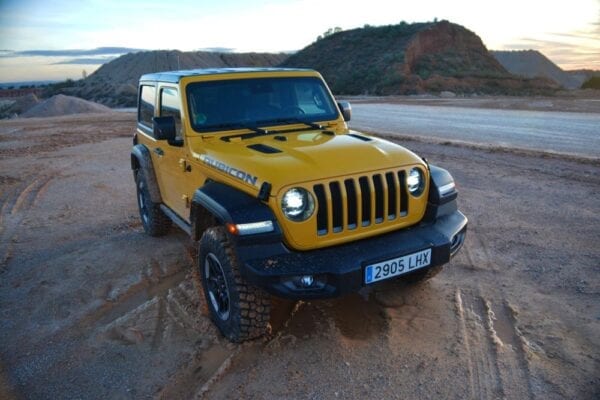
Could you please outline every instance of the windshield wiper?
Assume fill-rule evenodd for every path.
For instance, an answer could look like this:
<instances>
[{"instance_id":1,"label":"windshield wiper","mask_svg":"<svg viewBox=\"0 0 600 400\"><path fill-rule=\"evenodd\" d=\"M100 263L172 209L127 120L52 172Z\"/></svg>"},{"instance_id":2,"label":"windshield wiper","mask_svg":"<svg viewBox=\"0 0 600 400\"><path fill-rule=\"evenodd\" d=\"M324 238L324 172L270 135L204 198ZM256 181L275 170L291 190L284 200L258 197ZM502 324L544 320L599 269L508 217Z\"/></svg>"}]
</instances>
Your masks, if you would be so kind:
<instances>
[{"instance_id":1,"label":"windshield wiper","mask_svg":"<svg viewBox=\"0 0 600 400\"><path fill-rule=\"evenodd\" d=\"M267 135L272 133L276 133L275 131L271 131L251 125L245 124L222 124L214 127L222 128L241 129L246 129L252 131L252 133L248 133L223 137L220 139L229 143L230 138L236 138L247 139L263 135Z\"/></svg>"},{"instance_id":2,"label":"windshield wiper","mask_svg":"<svg viewBox=\"0 0 600 400\"><path fill-rule=\"evenodd\" d=\"M290 132L295 131L295 129L289 130L268 130L251 125L243 124L224 124L214 127L238 129L247 129L252 131L252 133L239 134L222 137L220 139L226 142L230 142L232 138L248 139L264 135ZM312 129L324 131L326 128L319 124L311 122L303 121L297 118L283 118L279 119L261 121L257 121L264 125L285 123L283 124L301 124L306 125L308 129ZM323 132L328 134L328 131Z\"/></svg>"},{"instance_id":3,"label":"windshield wiper","mask_svg":"<svg viewBox=\"0 0 600 400\"><path fill-rule=\"evenodd\" d=\"M225 128L234 129L247 129L253 131L253 132L262 135L270 133L266 130L253 125L238 123L226 123L222 124L219 124L211 125L205 128L212 129L227 129Z\"/></svg>"},{"instance_id":4,"label":"windshield wiper","mask_svg":"<svg viewBox=\"0 0 600 400\"><path fill-rule=\"evenodd\" d=\"M304 121L298 118L279 118L281 119L277 119L273 120L273 122L290 124L298 123L299 124L303 124L314 129L319 130L323 130L326 128L321 125L313 122L308 121Z\"/></svg>"}]
</instances>

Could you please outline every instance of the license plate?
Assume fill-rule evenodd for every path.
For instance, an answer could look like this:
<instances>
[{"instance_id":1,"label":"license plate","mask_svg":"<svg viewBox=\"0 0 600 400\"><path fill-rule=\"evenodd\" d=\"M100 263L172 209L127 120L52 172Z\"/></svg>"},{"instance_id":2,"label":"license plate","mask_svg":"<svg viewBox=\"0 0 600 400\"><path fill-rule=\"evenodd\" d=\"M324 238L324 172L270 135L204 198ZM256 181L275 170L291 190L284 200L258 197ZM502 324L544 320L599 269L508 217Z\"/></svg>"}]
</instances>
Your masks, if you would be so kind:
<instances>
[{"instance_id":1,"label":"license plate","mask_svg":"<svg viewBox=\"0 0 600 400\"><path fill-rule=\"evenodd\" d=\"M431 249L427 249L422 251L370 265L365 268L365 283L368 284L387 279L414 271L415 270L428 266L431 262Z\"/></svg>"}]
</instances>

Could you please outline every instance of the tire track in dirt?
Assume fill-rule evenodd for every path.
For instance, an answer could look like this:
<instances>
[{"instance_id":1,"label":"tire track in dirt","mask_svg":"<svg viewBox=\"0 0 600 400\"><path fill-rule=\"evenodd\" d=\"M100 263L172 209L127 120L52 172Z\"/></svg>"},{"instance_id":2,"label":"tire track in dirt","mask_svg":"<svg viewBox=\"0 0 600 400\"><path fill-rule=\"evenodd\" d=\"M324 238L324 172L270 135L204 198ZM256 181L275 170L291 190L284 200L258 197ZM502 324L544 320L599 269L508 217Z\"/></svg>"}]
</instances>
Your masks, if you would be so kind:
<instances>
[{"instance_id":1,"label":"tire track in dirt","mask_svg":"<svg viewBox=\"0 0 600 400\"><path fill-rule=\"evenodd\" d=\"M505 302L498 304L493 304L489 301L486 301L487 319L489 332L494 340L496 353L500 368L500 376L503 383L504 392L507 398L518 399L534 399L531 383L531 378L529 366L526 355L526 343L524 338L517 326L516 314L513 308Z\"/></svg>"},{"instance_id":2,"label":"tire track in dirt","mask_svg":"<svg viewBox=\"0 0 600 400\"><path fill-rule=\"evenodd\" d=\"M525 340L517 327L517 323L514 310L503 300L497 304L479 294L466 293L458 288L455 294L455 300L462 339L467 357L467 364L472 399L493 399L497 398L518 399L534 399L530 372L525 350Z\"/></svg>"},{"instance_id":3,"label":"tire track in dirt","mask_svg":"<svg viewBox=\"0 0 600 400\"><path fill-rule=\"evenodd\" d=\"M18 194L16 199L11 209L10 214L13 215L21 211L27 211L33 206L35 201L40 199L41 195L40 193L44 188L44 192L48 185L53 178L54 177L48 176L39 176L32 181Z\"/></svg>"},{"instance_id":4,"label":"tire track in dirt","mask_svg":"<svg viewBox=\"0 0 600 400\"><path fill-rule=\"evenodd\" d=\"M456 311L459 317L460 323L460 332L463 344L465 348L467 356L467 368L469 375L469 381L470 395L471 399L476 399L476 387L474 365L474 361L472 356L471 343L469 339L469 334L466 319L464 306L462 300L461 290L457 289L455 295Z\"/></svg>"},{"instance_id":5,"label":"tire track in dirt","mask_svg":"<svg viewBox=\"0 0 600 400\"><path fill-rule=\"evenodd\" d=\"M230 359L235 347L218 339L214 328L207 317L201 317L199 311L201 305L195 298L188 270L184 268L165 275L163 268L156 268L156 263L151 263L147 275L127 288L112 300L108 301L99 308L55 332L49 337L45 337L32 347L32 354L45 354L44 348L49 341L61 348L61 352L40 358L36 356L29 362L35 361L36 368L46 370L57 364L68 363L68 360L81 358L82 348L104 346L106 341L127 345L143 346L151 353L160 354L165 351L178 351L182 338L187 337L194 341L193 352L185 355L185 359L180 360L178 366L157 393L157 398L189 398L194 395L220 370L225 362ZM155 275L161 270L162 276Z\"/></svg>"},{"instance_id":6,"label":"tire track in dirt","mask_svg":"<svg viewBox=\"0 0 600 400\"><path fill-rule=\"evenodd\" d=\"M504 396L500 373L493 341L489 335L485 320L485 304L483 299L478 296L468 295L457 289L455 299L462 329L462 337L467 355L470 374L471 392L472 399L495 399Z\"/></svg>"},{"instance_id":7,"label":"tire track in dirt","mask_svg":"<svg viewBox=\"0 0 600 400\"><path fill-rule=\"evenodd\" d=\"M161 272L155 270L147 274L142 279L128 287L126 290L119 294L113 299L106 300L103 305L94 311L90 312L67 329L72 329L86 331L91 327L96 329L101 326L107 325L130 312L135 310L146 303L156 298L160 301L164 301L170 290L178 286L186 277L187 272L183 269L170 274L165 274L161 276Z\"/></svg>"},{"instance_id":8,"label":"tire track in dirt","mask_svg":"<svg viewBox=\"0 0 600 400\"><path fill-rule=\"evenodd\" d=\"M3 197L0 212L0 273L4 271L9 261L13 257L14 245L17 237L17 233L28 211L36 205L44 195L54 176L50 175L34 175L28 179L22 184L12 191L8 191Z\"/></svg>"}]
</instances>

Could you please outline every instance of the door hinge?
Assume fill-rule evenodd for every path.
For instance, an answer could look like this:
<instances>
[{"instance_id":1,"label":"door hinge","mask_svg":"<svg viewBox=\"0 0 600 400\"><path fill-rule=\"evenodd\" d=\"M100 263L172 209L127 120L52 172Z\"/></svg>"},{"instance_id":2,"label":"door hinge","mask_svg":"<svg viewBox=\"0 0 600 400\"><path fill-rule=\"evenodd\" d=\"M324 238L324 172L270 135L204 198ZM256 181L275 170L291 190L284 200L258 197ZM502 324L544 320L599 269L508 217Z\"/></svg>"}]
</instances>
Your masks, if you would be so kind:
<instances>
[{"instance_id":1,"label":"door hinge","mask_svg":"<svg viewBox=\"0 0 600 400\"><path fill-rule=\"evenodd\" d=\"M179 159L179 165L181 169L181 170L185 172L187 168L187 164L186 160L182 158L183 159Z\"/></svg>"}]
</instances>

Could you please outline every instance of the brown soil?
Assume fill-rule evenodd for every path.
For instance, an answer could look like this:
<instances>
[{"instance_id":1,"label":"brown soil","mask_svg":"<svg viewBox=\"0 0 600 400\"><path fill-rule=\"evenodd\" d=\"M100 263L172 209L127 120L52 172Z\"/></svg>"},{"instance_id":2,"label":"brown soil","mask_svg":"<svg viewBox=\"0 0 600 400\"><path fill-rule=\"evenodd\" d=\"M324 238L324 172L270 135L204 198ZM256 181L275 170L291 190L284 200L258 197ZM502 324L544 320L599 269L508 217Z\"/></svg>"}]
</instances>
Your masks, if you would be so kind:
<instances>
[{"instance_id":1,"label":"brown soil","mask_svg":"<svg viewBox=\"0 0 600 400\"><path fill-rule=\"evenodd\" d=\"M231 345L220 337L206 315L204 301L191 283L190 268L194 263L194 248L184 234L176 229L160 240L145 235L139 222L129 158L135 115L115 113L0 122L0 398L187 398L234 399L311 398L594 399L600 397L600 228L600 162L482 149L405 140L401 143L455 174L460 189L460 207L471 220L465 247L443 272L428 283L414 287L394 282L340 299L306 302L277 301L272 314L273 335L244 345Z\"/></svg>"}]
</instances>

